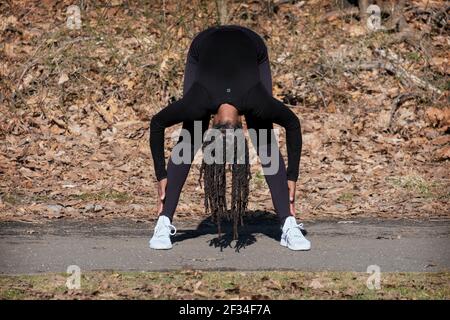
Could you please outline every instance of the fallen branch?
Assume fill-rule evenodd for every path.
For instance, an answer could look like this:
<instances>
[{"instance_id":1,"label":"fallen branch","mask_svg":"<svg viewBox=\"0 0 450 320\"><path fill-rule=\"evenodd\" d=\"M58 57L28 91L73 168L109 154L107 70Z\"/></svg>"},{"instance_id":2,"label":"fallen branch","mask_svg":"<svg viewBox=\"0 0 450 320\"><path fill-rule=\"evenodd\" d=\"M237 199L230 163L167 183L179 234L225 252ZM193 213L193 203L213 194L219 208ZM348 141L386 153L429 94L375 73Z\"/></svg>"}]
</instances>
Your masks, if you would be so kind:
<instances>
[{"instance_id":1,"label":"fallen branch","mask_svg":"<svg viewBox=\"0 0 450 320\"><path fill-rule=\"evenodd\" d=\"M320 20L325 21L323 20L329 21L333 21L333 20L345 18L349 16L358 16L360 12L358 7L350 7L342 10L332 11L324 15L324 17Z\"/></svg>"},{"instance_id":2,"label":"fallen branch","mask_svg":"<svg viewBox=\"0 0 450 320\"><path fill-rule=\"evenodd\" d=\"M347 71L356 71L354 70L363 71L369 71L379 69L383 69L394 75L398 75L397 70L393 64L389 62L385 62L380 60L375 60L377 61L374 61L362 63L356 62L358 63L352 63L344 65L344 69ZM404 78L400 77L399 79L403 85L408 85L408 84Z\"/></svg>"},{"instance_id":3,"label":"fallen branch","mask_svg":"<svg viewBox=\"0 0 450 320\"><path fill-rule=\"evenodd\" d=\"M448 5L435 13L431 16L431 20L439 27L440 24L444 29L448 24L447 21L448 20L448 16L450 9L450 5Z\"/></svg>"},{"instance_id":4,"label":"fallen branch","mask_svg":"<svg viewBox=\"0 0 450 320\"><path fill-rule=\"evenodd\" d=\"M432 85L426 81L421 79L414 75L408 72L405 68L401 66L402 59L396 54L390 51L386 51L382 49L375 49L375 52L381 57L389 61L390 65L393 69L395 74L400 77L405 78L409 80L413 83L420 88L431 91L440 95L442 95L442 91Z\"/></svg>"},{"instance_id":5,"label":"fallen branch","mask_svg":"<svg viewBox=\"0 0 450 320\"><path fill-rule=\"evenodd\" d=\"M408 80L413 83L418 87L425 90L429 90L442 96L443 92L426 81L408 72L405 68L400 65L403 60L392 52L387 52L381 49L375 49L375 52L381 57L389 61L384 61L380 60L362 63L350 63L343 66L346 71L350 71L359 70L368 71L376 69L383 69L399 77L400 81L404 80Z\"/></svg>"},{"instance_id":6,"label":"fallen branch","mask_svg":"<svg viewBox=\"0 0 450 320\"><path fill-rule=\"evenodd\" d=\"M398 110L401 106L401 105L407 101L420 97L417 93L405 93L397 96L394 100L391 108L390 117L387 130L388 129L391 133L395 115Z\"/></svg>"},{"instance_id":7,"label":"fallen branch","mask_svg":"<svg viewBox=\"0 0 450 320\"><path fill-rule=\"evenodd\" d=\"M347 71L353 71L357 70L364 71L370 71L376 69L384 69L394 74L395 74L395 69L391 63L386 63L382 61L378 60L374 61L362 63L356 62L358 63L351 63L344 65L344 69Z\"/></svg>"}]
</instances>

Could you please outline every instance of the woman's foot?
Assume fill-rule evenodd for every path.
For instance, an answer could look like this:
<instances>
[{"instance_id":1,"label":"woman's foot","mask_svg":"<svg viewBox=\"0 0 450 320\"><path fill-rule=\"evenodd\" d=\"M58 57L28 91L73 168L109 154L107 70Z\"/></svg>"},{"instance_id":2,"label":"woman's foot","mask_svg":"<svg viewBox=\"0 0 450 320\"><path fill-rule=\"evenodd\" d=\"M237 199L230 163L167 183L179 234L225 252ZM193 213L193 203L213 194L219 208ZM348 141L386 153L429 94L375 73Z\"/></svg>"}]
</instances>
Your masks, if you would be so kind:
<instances>
[{"instance_id":1,"label":"woman's foot","mask_svg":"<svg viewBox=\"0 0 450 320\"><path fill-rule=\"evenodd\" d=\"M171 224L170 219L166 216L160 216L157 221L154 231L153 237L150 239L149 244L150 248L155 249L172 249L172 244L169 236L176 234L176 228Z\"/></svg>"},{"instance_id":2,"label":"woman's foot","mask_svg":"<svg viewBox=\"0 0 450 320\"><path fill-rule=\"evenodd\" d=\"M302 232L303 226L302 224L297 224L295 217L291 216L286 218L284 223L282 227L282 234L281 238L280 245L287 247L292 250L310 250L312 244L304 236Z\"/></svg>"}]
</instances>

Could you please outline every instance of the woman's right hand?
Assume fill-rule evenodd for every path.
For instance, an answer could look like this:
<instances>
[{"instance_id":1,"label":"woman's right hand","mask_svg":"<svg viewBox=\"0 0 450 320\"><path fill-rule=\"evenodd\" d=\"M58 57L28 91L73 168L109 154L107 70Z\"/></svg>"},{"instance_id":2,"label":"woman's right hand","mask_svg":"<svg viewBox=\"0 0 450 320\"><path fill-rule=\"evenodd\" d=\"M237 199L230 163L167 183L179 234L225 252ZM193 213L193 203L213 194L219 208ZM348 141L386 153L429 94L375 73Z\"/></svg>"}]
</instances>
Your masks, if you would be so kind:
<instances>
[{"instance_id":1,"label":"woman's right hand","mask_svg":"<svg viewBox=\"0 0 450 320\"><path fill-rule=\"evenodd\" d=\"M157 213L160 214L163 210L164 203L166 192L167 182L167 178L165 178L157 182L158 197L157 206L158 210Z\"/></svg>"}]
</instances>

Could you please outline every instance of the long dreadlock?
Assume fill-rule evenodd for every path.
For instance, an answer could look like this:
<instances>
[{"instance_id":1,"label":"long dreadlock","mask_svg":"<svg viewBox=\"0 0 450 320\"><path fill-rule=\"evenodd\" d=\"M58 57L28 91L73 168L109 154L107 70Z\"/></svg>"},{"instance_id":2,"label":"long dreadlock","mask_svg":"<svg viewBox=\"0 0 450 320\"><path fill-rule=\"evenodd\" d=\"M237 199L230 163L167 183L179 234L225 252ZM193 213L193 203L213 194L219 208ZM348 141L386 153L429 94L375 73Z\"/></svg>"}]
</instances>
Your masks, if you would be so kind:
<instances>
[{"instance_id":1,"label":"long dreadlock","mask_svg":"<svg viewBox=\"0 0 450 320\"><path fill-rule=\"evenodd\" d=\"M225 219L229 221L233 220L233 240L237 240L238 236L238 223L243 224L243 217L247 208L249 192L249 182L251 178L248 144L247 140L242 133L243 141L243 145L238 140L240 135L234 134L238 129L242 132L242 124L221 123L213 126L213 129L219 129L222 134L205 140L202 147L203 151L209 146L214 143L214 147L211 153L215 160L213 163L207 163L204 156L200 171L199 181L203 178L205 194L205 198L204 203L206 212L212 215L213 220L218 226L219 237L221 234L221 220ZM226 189L227 185L226 180L227 167L231 174L231 210L227 210ZM217 159L216 152L221 144L222 150L222 159ZM230 131L232 131L232 143L228 140ZM230 160L230 148L233 147L232 158ZM240 149L243 146L244 150Z\"/></svg>"}]
</instances>

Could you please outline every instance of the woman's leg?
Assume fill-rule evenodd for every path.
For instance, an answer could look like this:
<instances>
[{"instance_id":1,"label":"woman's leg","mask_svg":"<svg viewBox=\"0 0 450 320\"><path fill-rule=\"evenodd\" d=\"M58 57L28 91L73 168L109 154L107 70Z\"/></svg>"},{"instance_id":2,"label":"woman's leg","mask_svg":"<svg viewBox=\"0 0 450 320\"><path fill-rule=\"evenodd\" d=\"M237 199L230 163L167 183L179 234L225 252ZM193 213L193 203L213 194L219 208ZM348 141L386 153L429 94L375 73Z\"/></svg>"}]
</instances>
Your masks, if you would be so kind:
<instances>
[{"instance_id":1,"label":"woman's leg","mask_svg":"<svg viewBox=\"0 0 450 320\"><path fill-rule=\"evenodd\" d=\"M168 162L167 171L167 183L166 196L161 214L167 216L172 221L174 213L176 209L182 189L189 172L191 165L196 153L201 145L201 143L195 144L193 140L194 138L194 121L183 122L183 128L189 132L191 139L190 143L191 155L189 163L175 164L172 159L172 154ZM209 115L200 121L202 121L202 136L208 128L210 119ZM183 143L181 135L176 145Z\"/></svg>"},{"instance_id":2,"label":"woman's leg","mask_svg":"<svg viewBox=\"0 0 450 320\"><path fill-rule=\"evenodd\" d=\"M253 144L261 161L265 179L269 187L273 204L281 223L283 224L285 219L291 215L290 212L289 193L288 189L286 169L284 161L272 130L274 126L269 122L263 122L254 118L251 116L246 116L247 128L256 130L256 136L251 135ZM262 134L261 130L266 130L268 134ZM277 165L273 168L274 163L279 165Z\"/></svg>"},{"instance_id":3,"label":"woman's leg","mask_svg":"<svg viewBox=\"0 0 450 320\"><path fill-rule=\"evenodd\" d=\"M262 122L249 115L245 117L248 129L255 129L257 133L256 139L251 140L261 160L261 154L272 160L267 163L262 163L263 170L265 178L270 190L273 204L282 225L285 219L290 216L289 193L287 181L286 167L274 135L272 131L274 125L270 122ZM260 80L267 92L272 96L272 80L269 59L268 59L259 66ZM275 174L269 174L269 169L273 163L274 157L278 157L278 166L275 170ZM259 129L269 130L266 136L268 141L261 141L261 135ZM270 169L271 173L274 171Z\"/></svg>"},{"instance_id":4,"label":"woman's leg","mask_svg":"<svg viewBox=\"0 0 450 320\"><path fill-rule=\"evenodd\" d=\"M193 140L194 138L194 121L188 121L183 123L182 128L189 132L191 139L190 143L191 151L191 161L188 163L175 164L172 160L172 155L169 159L167 167L167 180L168 178L166 193L166 197L161 215L165 215L172 221L174 213L176 209L182 189L189 172L191 165L196 153L201 145L201 143L195 144ZM186 61L183 83L183 97L189 91L196 79L196 74L197 66L191 56L192 49L192 45L191 43ZM202 119L202 138L209 125L210 119L209 115ZM182 143L182 139L181 135L176 145Z\"/></svg>"}]
</instances>

